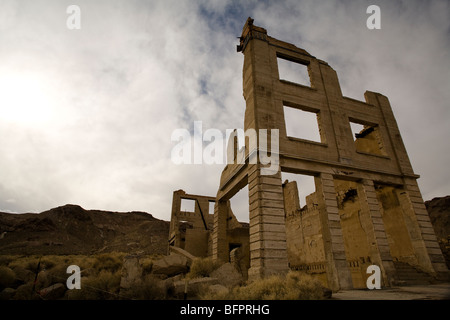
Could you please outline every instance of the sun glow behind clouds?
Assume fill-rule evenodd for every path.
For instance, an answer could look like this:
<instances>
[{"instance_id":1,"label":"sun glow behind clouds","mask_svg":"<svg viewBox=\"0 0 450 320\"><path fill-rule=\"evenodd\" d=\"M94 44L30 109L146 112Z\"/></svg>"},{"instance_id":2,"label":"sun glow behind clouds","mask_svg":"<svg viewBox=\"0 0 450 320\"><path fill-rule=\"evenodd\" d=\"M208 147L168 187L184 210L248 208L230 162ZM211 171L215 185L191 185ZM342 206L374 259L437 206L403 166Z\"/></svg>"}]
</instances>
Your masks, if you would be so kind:
<instances>
[{"instance_id":1,"label":"sun glow behind clouds","mask_svg":"<svg viewBox=\"0 0 450 320\"><path fill-rule=\"evenodd\" d=\"M24 124L41 123L50 120L52 113L52 101L50 92L45 80L41 77L36 76L29 74L15 74L12 73L0 75L0 119L12 123L20 123Z\"/></svg>"},{"instance_id":2,"label":"sun glow behind clouds","mask_svg":"<svg viewBox=\"0 0 450 320\"><path fill-rule=\"evenodd\" d=\"M91 209L148 211L159 218L170 219L172 191L181 188L188 193L210 195L217 191L222 165L176 165L170 161L172 131L177 128L191 130L194 121L203 121L204 129L217 128L224 133L226 128L242 128L246 103L242 96L242 54L234 51L248 15L255 18L255 24L267 29L269 35L302 48L328 62L338 74L344 95L361 99L365 90L381 92L389 98L415 171L421 175L419 182L425 199L446 194L449 189L449 172L434 172L450 161L450 153L443 151L448 132L448 105L448 57L449 3L441 0L396 2L380 0L382 30L369 30L366 26L368 2L324 1L149 1L76 1L81 9L81 30L68 30L66 24L68 2L43 0L33 1L0 0L0 211L39 212L67 203L75 203ZM231 203L236 216L248 214L248 198L244 195L241 203ZM317 135L317 120L312 118L313 131ZM298 188L305 191L305 182Z\"/></svg>"}]
</instances>

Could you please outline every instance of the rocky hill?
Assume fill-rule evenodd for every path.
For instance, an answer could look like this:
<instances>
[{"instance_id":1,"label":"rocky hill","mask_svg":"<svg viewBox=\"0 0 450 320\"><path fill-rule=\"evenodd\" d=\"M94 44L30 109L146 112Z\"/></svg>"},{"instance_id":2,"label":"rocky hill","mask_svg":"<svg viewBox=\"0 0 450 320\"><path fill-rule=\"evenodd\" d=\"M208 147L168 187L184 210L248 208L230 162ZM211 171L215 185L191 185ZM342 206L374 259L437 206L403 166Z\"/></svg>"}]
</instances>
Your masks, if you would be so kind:
<instances>
[{"instance_id":1,"label":"rocky hill","mask_svg":"<svg viewBox=\"0 0 450 320\"><path fill-rule=\"evenodd\" d=\"M428 212L430 216L430 220L433 226L435 233L444 256L448 267L450 270L450 195L445 197L439 197L425 202L426 207Z\"/></svg>"},{"instance_id":2,"label":"rocky hill","mask_svg":"<svg viewBox=\"0 0 450 320\"><path fill-rule=\"evenodd\" d=\"M130 253L157 254L166 254L169 228L169 222L157 219L150 214L143 212L113 212L94 210L86 210L76 205L65 205L37 214L13 214L0 212L0 254L21 254L25 255L38 254L90 254L106 252L119 251Z\"/></svg>"}]
</instances>

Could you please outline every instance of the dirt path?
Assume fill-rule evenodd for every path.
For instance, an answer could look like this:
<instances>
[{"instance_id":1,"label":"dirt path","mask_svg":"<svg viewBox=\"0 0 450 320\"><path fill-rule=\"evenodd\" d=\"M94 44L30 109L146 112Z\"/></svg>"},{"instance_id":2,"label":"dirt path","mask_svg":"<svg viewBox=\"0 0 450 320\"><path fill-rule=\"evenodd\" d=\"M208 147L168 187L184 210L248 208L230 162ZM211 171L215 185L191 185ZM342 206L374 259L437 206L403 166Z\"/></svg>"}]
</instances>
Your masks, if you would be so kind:
<instances>
[{"instance_id":1,"label":"dirt path","mask_svg":"<svg viewBox=\"0 0 450 320\"><path fill-rule=\"evenodd\" d=\"M360 290L343 290L333 294L331 299L338 300L450 300L450 283L444 283L442 284L407 286L388 288L377 290L362 289Z\"/></svg>"}]
</instances>

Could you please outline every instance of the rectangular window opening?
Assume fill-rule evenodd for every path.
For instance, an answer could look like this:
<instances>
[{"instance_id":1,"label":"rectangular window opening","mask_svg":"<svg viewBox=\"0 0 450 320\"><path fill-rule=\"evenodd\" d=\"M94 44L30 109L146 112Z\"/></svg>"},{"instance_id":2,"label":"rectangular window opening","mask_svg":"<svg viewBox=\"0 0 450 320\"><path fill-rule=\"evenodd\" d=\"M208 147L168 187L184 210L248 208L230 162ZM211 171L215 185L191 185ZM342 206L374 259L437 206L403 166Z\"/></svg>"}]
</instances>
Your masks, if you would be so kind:
<instances>
[{"instance_id":1,"label":"rectangular window opening","mask_svg":"<svg viewBox=\"0 0 450 320\"><path fill-rule=\"evenodd\" d=\"M181 199L181 202L180 211L185 212L195 212L195 203L196 201L192 199Z\"/></svg>"},{"instance_id":2,"label":"rectangular window opening","mask_svg":"<svg viewBox=\"0 0 450 320\"><path fill-rule=\"evenodd\" d=\"M286 128L286 133L288 137L292 137L316 142L324 142L321 136L318 118L318 113L304 110L284 105L284 113Z\"/></svg>"},{"instance_id":3,"label":"rectangular window opening","mask_svg":"<svg viewBox=\"0 0 450 320\"><path fill-rule=\"evenodd\" d=\"M246 186L241 189L231 198L230 199L230 203L231 209L237 220L237 221L242 222L248 223L249 221L249 196L248 187Z\"/></svg>"},{"instance_id":4,"label":"rectangular window opening","mask_svg":"<svg viewBox=\"0 0 450 320\"><path fill-rule=\"evenodd\" d=\"M364 129L364 125L358 123L352 122L350 122L350 126L351 126L353 140L356 141L357 138L356 138Z\"/></svg>"},{"instance_id":5,"label":"rectangular window opening","mask_svg":"<svg viewBox=\"0 0 450 320\"><path fill-rule=\"evenodd\" d=\"M277 61L279 74L279 79L284 80L306 86L311 87L311 83L309 75L308 70L307 64L305 64L280 57L277 57Z\"/></svg>"},{"instance_id":6,"label":"rectangular window opening","mask_svg":"<svg viewBox=\"0 0 450 320\"><path fill-rule=\"evenodd\" d=\"M211 214L214 214L215 202L216 201L209 201L209 212L207 213Z\"/></svg>"},{"instance_id":7,"label":"rectangular window opening","mask_svg":"<svg viewBox=\"0 0 450 320\"><path fill-rule=\"evenodd\" d=\"M386 156L387 155L384 148L380 134L378 125L374 124L363 124L362 122L358 122L354 120L350 120L350 125L352 133L353 140L355 143L356 151L360 152Z\"/></svg>"}]
</instances>

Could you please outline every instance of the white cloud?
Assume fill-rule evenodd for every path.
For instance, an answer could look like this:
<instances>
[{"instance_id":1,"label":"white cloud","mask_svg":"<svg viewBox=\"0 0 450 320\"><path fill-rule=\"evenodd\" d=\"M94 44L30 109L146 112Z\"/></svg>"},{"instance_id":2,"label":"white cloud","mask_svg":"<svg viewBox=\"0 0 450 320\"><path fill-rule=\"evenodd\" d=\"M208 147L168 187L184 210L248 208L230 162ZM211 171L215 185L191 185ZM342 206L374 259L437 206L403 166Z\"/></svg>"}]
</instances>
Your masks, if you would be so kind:
<instances>
[{"instance_id":1,"label":"white cloud","mask_svg":"<svg viewBox=\"0 0 450 320\"><path fill-rule=\"evenodd\" d=\"M173 191L179 189L195 193L215 196L223 166L191 165L177 166L170 162L171 134L175 128L191 129L195 120L202 120L204 128L243 128L245 102L242 96L242 54L236 52L237 39L248 16L253 16L255 24L266 28L271 36L293 43L329 63L338 73L344 94L362 100L364 90L380 91L390 99L415 171L423 177L419 181L425 199L448 194L450 177L444 169L450 157L446 150L448 130L449 36L448 2L381 1L382 30L370 31L365 27L367 2L331 1L324 2L310 1L245 2L229 1L76 1L81 9L81 30L67 30L66 23L68 1L36 1L3 1L0 5L0 53L2 84L12 77L22 79L22 86L16 85L10 91L18 90L23 110L30 110L29 98L33 97L24 79L38 79L43 96L38 105L50 114L41 121L37 121L41 114L26 113L36 120L26 121L11 110L12 120L0 115L0 207L16 212L41 211L67 203L76 203L88 208L122 211L136 210L147 211L160 218L169 219Z\"/></svg>"}]
</instances>

